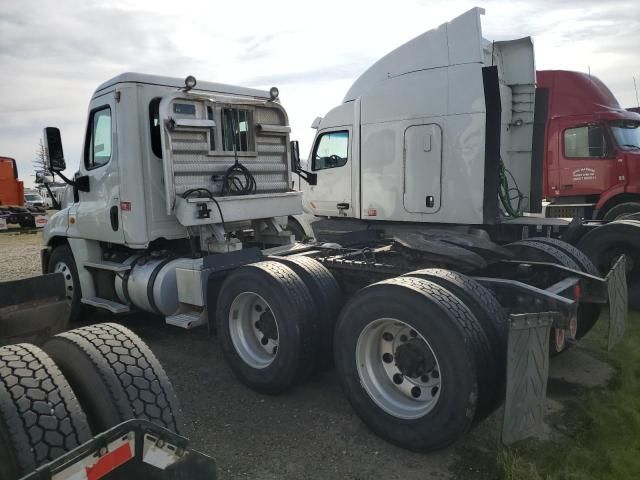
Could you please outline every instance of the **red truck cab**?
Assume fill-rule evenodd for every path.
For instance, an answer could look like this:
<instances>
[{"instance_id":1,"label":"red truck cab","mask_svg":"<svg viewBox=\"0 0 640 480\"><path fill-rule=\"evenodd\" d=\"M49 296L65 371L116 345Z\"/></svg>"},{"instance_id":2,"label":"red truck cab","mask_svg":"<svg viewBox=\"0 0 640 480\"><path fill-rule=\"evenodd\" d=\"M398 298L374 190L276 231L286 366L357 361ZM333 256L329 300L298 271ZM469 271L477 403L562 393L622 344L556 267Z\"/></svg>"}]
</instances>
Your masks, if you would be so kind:
<instances>
[{"instance_id":1,"label":"red truck cab","mask_svg":"<svg viewBox=\"0 0 640 480\"><path fill-rule=\"evenodd\" d=\"M547 98L547 117L545 135L545 153L543 173L543 197L551 203L547 206L547 216L562 217L577 217L612 220L624 214L640 212L640 114L623 109L606 85L594 76L582 72L558 71L537 71L538 88Z\"/></svg>"}]
</instances>

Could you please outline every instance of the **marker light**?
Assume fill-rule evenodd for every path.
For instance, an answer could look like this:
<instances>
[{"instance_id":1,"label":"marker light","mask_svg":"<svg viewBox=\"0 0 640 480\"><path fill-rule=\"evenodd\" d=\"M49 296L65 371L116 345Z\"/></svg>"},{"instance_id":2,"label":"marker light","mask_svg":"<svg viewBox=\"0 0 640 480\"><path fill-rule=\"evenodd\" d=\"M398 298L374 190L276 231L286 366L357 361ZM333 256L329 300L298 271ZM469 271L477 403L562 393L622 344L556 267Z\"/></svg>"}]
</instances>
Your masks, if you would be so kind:
<instances>
[{"instance_id":1,"label":"marker light","mask_svg":"<svg viewBox=\"0 0 640 480\"><path fill-rule=\"evenodd\" d=\"M196 86L197 82L195 77L191 75L190 75L185 78L185 85L187 90L191 90L192 89Z\"/></svg>"},{"instance_id":2,"label":"marker light","mask_svg":"<svg viewBox=\"0 0 640 480\"><path fill-rule=\"evenodd\" d=\"M277 99L279 95L279 91L277 87L271 87L270 91L269 92L271 100L273 100Z\"/></svg>"}]
</instances>

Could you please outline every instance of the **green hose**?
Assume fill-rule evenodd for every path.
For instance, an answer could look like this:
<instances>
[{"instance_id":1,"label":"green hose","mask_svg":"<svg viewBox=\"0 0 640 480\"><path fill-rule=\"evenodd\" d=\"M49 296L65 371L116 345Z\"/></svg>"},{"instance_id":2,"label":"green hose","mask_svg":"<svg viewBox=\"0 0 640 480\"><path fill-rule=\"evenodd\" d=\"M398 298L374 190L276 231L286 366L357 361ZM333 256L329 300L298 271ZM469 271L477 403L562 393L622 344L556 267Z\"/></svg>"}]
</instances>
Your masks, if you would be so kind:
<instances>
[{"instance_id":1,"label":"green hose","mask_svg":"<svg viewBox=\"0 0 640 480\"><path fill-rule=\"evenodd\" d=\"M500 160L499 179L499 186L498 193L500 201L504 209L505 213L512 217L520 217L523 213L525 200L529 198L521 192L514 177L504 164L502 160ZM510 176L514 186L509 186L509 178ZM517 201L516 205L512 204L516 199Z\"/></svg>"}]
</instances>

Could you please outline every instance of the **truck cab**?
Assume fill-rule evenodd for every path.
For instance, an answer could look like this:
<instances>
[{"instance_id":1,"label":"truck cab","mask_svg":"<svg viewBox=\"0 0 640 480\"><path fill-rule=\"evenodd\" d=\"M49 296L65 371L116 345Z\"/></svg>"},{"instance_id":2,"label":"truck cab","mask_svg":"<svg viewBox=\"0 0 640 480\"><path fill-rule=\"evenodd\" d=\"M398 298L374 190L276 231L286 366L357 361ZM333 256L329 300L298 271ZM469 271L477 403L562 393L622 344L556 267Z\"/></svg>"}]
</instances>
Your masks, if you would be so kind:
<instances>
[{"instance_id":1,"label":"truck cab","mask_svg":"<svg viewBox=\"0 0 640 480\"><path fill-rule=\"evenodd\" d=\"M303 185L305 211L317 216L354 218L371 221L483 224L495 223L500 217L498 190L499 170L508 170L526 198L535 206L537 198L529 192L535 165L531 162L535 91L535 67L531 38L492 42L482 37L481 22L482 9L474 8L461 16L402 45L379 60L360 76L350 88L342 103L313 123L317 130L308 165L317 185ZM522 204L522 210L529 210L529 204Z\"/></svg>"},{"instance_id":2,"label":"truck cab","mask_svg":"<svg viewBox=\"0 0 640 480\"><path fill-rule=\"evenodd\" d=\"M640 115L622 108L607 86L594 76L578 72L564 71L537 71L538 92L547 100L547 115L545 141L544 195L552 204L546 208L550 216L571 217L576 216L612 220L617 217L607 216L616 207L623 204L634 204L640 208Z\"/></svg>"},{"instance_id":3,"label":"truck cab","mask_svg":"<svg viewBox=\"0 0 640 480\"><path fill-rule=\"evenodd\" d=\"M210 255L236 252L245 248L289 245L294 239L285 229L288 216L302 212L301 194L291 189L290 150L288 117L279 100L277 88L267 91L209 82L199 82L192 76L182 79L135 73L124 73L99 85L89 103L86 131L78 170L73 179L65 179L73 188L72 198L51 219L44 232L43 272L65 272L72 319L78 316L82 304L120 313L136 308L164 315L175 324L186 325L205 322L208 268L203 259ZM66 167L59 130L48 126L44 132L48 169L61 175ZM187 281L177 282L181 271Z\"/></svg>"}]
</instances>

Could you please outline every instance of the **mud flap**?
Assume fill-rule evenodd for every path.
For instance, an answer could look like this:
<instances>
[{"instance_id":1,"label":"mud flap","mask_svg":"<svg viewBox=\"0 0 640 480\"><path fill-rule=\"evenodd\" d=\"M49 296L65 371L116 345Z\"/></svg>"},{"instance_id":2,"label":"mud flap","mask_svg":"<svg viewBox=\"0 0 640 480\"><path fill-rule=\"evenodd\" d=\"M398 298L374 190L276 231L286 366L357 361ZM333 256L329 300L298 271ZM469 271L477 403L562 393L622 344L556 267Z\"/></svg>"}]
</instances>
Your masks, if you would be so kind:
<instances>
[{"instance_id":1,"label":"mud flap","mask_svg":"<svg viewBox=\"0 0 640 480\"><path fill-rule=\"evenodd\" d=\"M609 319L608 342L608 349L610 352L623 337L626 329L626 322L628 303L628 288L626 278L626 259L623 254L617 261L606 277L607 286L609 301Z\"/></svg>"},{"instance_id":2,"label":"mud flap","mask_svg":"<svg viewBox=\"0 0 640 480\"><path fill-rule=\"evenodd\" d=\"M0 283L0 345L24 342L39 344L51 336L67 329L70 310L66 297L63 273L55 273L25 279Z\"/></svg>"},{"instance_id":3,"label":"mud flap","mask_svg":"<svg viewBox=\"0 0 640 480\"><path fill-rule=\"evenodd\" d=\"M506 394L502 434L502 440L504 444L510 444L536 434L542 424L544 412L549 364L549 341L550 329L556 315L551 313L510 314L510 326L508 342L506 388Z\"/></svg>"}]
</instances>

